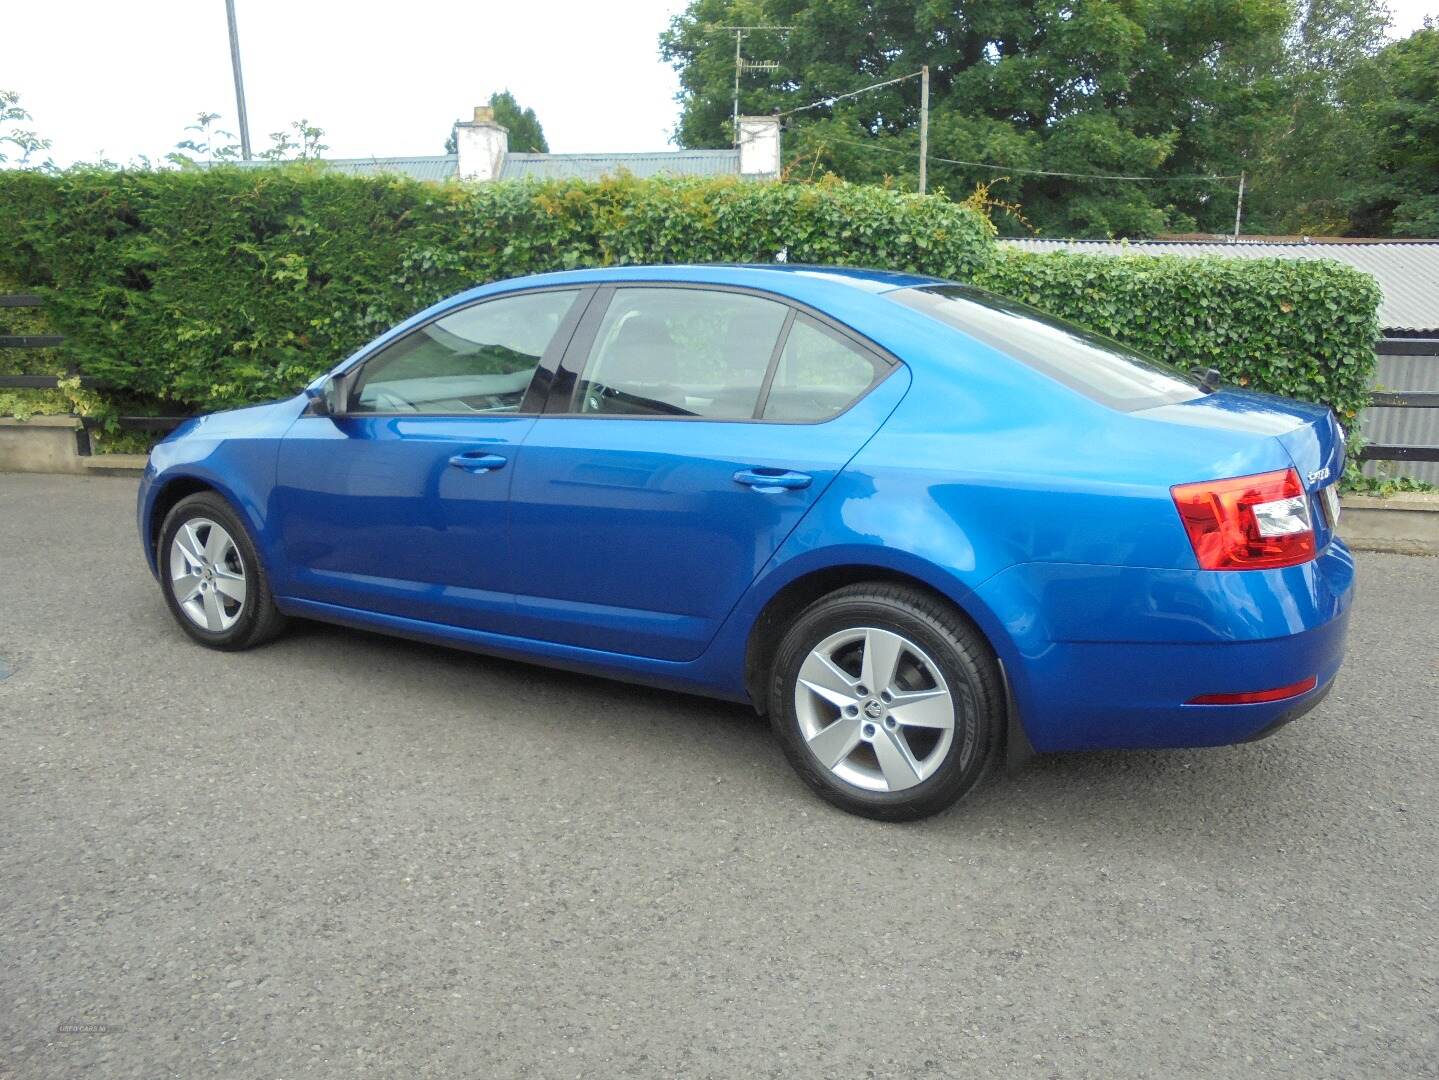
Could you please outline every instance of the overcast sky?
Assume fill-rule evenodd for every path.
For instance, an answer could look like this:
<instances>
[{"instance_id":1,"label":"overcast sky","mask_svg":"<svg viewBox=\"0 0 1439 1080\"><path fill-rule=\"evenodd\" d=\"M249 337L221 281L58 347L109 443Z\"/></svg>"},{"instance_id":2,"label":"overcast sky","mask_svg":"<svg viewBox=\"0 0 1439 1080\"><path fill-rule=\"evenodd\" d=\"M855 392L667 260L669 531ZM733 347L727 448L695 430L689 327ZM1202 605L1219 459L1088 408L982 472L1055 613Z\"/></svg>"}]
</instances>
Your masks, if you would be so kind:
<instances>
[{"instance_id":1,"label":"overcast sky","mask_svg":"<svg viewBox=\"0 0 1439 1080\"><path fill-rule=\"evenodd\" d=\"M666 150L677 117L675 73L658 59L657 36L684 0L508 0L504 3L421 0L379 3L369 0L236 0L252 141L257 150L269 145L268 134L303 116L326 130L329 157L441 153L451 125L499 89L509 88L522 104L536 108L553 152ZM40 133L54 141L49 155L60 165L104 157L124 163L141 154L159 159L184 137L183 129L202 110L221 114L219 125L237 130L223 0L10 0L0 21L0 88L18 90ZM1401 35L1418 27L1426 13L1439 14L1439 0L1389 0Z\"/></svg>"}]
</instances>

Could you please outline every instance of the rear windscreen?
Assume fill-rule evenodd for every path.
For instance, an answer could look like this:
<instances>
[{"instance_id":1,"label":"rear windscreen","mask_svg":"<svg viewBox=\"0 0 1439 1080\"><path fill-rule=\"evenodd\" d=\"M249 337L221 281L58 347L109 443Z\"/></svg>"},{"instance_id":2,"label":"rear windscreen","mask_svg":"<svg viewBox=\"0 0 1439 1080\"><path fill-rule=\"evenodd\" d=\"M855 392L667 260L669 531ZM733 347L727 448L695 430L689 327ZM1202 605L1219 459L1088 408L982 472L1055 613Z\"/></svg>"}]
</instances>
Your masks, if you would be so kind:
<instances>
[{"instance_id":1,"label":"rear windscreen","mask_svg":"<svg viewBox=\"0 0 1439 1080\"><path fill-rule=\"evenodd\" d=\"M1046 314L1031 306L964 285L941 285L892 291L883 295L931 317L1021 361L1061 383L1109 407L1127 412L1196 398L1204 392L1198 379L1168 364L1151 359L1112 340Z\"/></svg>"}]
</instances>

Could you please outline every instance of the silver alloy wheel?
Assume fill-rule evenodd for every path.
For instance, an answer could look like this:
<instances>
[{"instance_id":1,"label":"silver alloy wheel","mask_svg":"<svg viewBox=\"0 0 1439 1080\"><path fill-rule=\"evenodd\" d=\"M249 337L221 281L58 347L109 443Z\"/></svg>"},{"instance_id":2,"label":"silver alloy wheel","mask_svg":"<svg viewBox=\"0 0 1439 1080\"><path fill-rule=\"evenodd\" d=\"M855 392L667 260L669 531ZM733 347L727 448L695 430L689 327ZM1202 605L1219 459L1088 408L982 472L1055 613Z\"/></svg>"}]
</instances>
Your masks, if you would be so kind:
<instances>
[{"instance_id":1,"label":"silver alloy wheel","mask_svg":"<svg viewBox=\"0 0 1439 1080\"><path fill-rule=\"evenodd\" d=\"M222 632L233 626L243 611L248 591L243 560L236 544L224 527L210 519L195 517L182 524L172 540L169 556L171 588L179 607L194 624L207 631Z\"/></svg>"},{"instance_id":2,"label":"silver alloy wheel","mask_svg":"<svg viewBox=\"0 0 1439 1080\"><path fill-rule=\"evenodd\" d=\"M945 759L955 735L955 710L952 695L940 669L915 643L891 631L874 628L855 628L833 634L819 643L801 665L794 693L796 712L803 738L818 761L840 779L869 791L899 791L927 780Z\"/></svg>"}]
</instances>

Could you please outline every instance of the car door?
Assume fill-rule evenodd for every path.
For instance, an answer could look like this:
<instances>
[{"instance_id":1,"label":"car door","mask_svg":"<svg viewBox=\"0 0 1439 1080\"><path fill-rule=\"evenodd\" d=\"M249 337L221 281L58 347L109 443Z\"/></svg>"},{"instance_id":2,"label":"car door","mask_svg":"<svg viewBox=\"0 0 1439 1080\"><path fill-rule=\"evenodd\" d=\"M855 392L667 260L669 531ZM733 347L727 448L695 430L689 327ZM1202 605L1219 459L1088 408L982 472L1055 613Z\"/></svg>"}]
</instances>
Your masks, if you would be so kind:
<instances>
[{"instance_id":1,"label":"car door","mask_svg":"<svg viewBox=\"0 0 1439 1080\"><path fill-rule=\"evenodd\" d=\"M685 661L699 655L761 567L897 403L908 379L887 377L898 365L846 333L774 298L741 290L663 284L606 288L594 299L559 372L547 409L525 436L510 492L517 624L527 636L626 654Z\"/></svg>"},{"instance_id":2,"label":"car door","mask_svg":"<svg viewBox=\"0 0 1439 1080\"><path fill-rule=\"evenodd\" d=\"M379 350L345 375L340 414L301 416L281 443L273 508L289 575L284 591L300 598L405 617L500 632L509 631L512 614L507 505L515 452L542 405L549 374L575 326L588 291L572 288L529 291L486 300L427 322Z\"/></svg>"}]
</instances>

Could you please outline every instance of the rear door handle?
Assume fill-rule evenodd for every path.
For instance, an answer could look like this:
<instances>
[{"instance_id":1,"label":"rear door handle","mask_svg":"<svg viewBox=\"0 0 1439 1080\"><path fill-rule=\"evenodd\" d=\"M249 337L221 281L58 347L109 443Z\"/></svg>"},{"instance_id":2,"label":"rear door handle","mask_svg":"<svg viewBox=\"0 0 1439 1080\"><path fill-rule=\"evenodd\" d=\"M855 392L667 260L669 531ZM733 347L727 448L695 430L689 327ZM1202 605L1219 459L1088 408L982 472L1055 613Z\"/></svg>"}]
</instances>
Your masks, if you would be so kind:
<instances>
[{"instance_id":1,"label":"rear door handle","mask_svg":"<svg viewBox=\"0 0 1439 1080\"><path fill-rule=\"evenodd\" d=\"M507 462L507 457L483 451L472 451L458 454L449 459L449 465L476 474L487 473L503 467Z\"/></svg>"},{"instance_id":2,"label":"rear door handle","mask_svg":"<svg viewBox=\"0 0 1439 1080\"><path fill-rule=\"evenodd\" d=\"M775 469L756 468L737 471L733 477L735 482L748 486L761 493L777 493L787 490L803 489L811 485L812 479L810 475L794 471Z\"/></svg>"}]
</instances>

